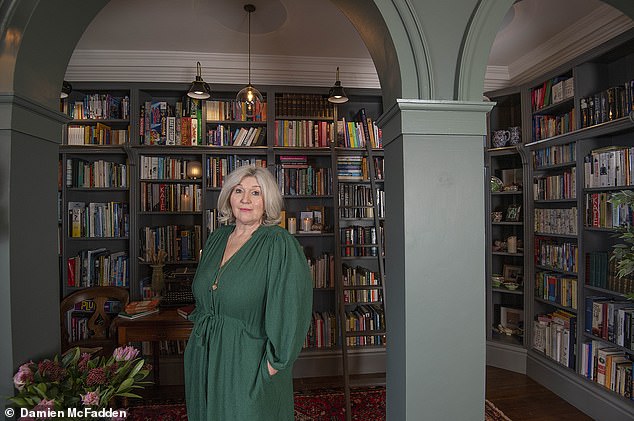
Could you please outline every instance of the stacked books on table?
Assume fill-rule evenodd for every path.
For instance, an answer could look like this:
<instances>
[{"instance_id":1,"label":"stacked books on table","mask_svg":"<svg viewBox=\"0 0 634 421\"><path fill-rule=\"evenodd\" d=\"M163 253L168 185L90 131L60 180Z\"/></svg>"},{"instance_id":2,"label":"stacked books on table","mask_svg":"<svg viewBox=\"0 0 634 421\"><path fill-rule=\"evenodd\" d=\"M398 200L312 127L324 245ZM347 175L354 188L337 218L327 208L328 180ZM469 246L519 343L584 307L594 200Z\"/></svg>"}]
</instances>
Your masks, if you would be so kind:
<instances>
[{"instance_id":1,"label":"stacked books on table","mask_svg":"<svg viewBox=\"0 0 634 421\"><path fill-rule=\"evenodd\" d=\"M119 317L127 319L135 319L150 315L155 314L159 312L159 304L160 300L156 299L154 300L133 301L126 305L123 311L119 313Z\"/></svg>"},{"instance_id":2,"label":"stacked books on table","mask_svg":"<svg viewBox=\"0 0 634 421\"><path fill-rule=\"evenodd\" d=\"M186 319L188 319L190 314L194 311L195 307L195 304L191 304L186 306L180 307L177 309L177 313L182 317Z\"/></svg>"}]
</instances>

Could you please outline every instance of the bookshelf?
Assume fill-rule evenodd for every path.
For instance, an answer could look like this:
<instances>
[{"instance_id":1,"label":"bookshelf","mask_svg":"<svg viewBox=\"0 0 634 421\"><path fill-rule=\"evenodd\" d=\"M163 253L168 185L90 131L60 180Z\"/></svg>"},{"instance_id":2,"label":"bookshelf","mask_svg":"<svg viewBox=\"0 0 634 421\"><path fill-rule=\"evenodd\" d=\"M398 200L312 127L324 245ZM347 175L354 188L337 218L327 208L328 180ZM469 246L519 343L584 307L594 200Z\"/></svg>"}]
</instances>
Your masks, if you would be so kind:
<instances>
[{"instance_id":1,"label":"bookshelf","mask_svg":"<svg viewBox=\"0 0 634 421\"><path fill-rule=\"evenodd\" d=\"M518 88L486 94L497 104L488 115L489 136L485 150L485 201L487 218L485 231L486 237L486 291L487 363L518 371L525 371L525 357L523 353L526 335L526 301L528 286L526 279L526 268L530 253L527 253L526 196L526 157L522 146L510 141L510 131L514 126L516 132L522 136L522 93ZM493 139L496 132L506 134L501 141Z\"/></svg>"},{"instance_id":2,"label":"bookshelf","mask_svg":"<svg viewBox=\"0 0 634 421\"><path fill-rule=\"evenodd\" d=\"M531 229L528 246L532 253L527 273L530 280L529 331L525 345L528 350L527 373L559 394L569 396L572 403L595 418L610 420L623 419L634 411L634 402L625 395L623 374L634 358L631 343L626 343L623 328L616 328L619 312L624 317L632 303L624 298L631 287L629 279L618 279L610 262L610 250L618 242L616 226L628 223L629 209L614 209L609 202L612 192L631 189L629 152L633 144L632 81L634 77L634 35L631 30L522 89L530 100L526 100L524 120L531 123L530 141L523 146L530 158L531 189L527 215ZM614 347L614 372L609 371L607 379L600 373L598 354ZM562 95L552 91L555 85L572 81ZM535 106L545 94L550 89L550 102L542 107Z\"/></svg>"},{"instance_id":3,"label":"bookshelf","mask_svg":"<svg viewBox=\"0 0 634 421\"><path fill-rule=\"evenodd\" d=\"M252 164L266 167L279 178L285 202L285 223L294 216L297 230L295 236L303 247L314 275L314 304L315 322L319 322L319 336L314 329L295 367L295 376L341 375L341 343L337 317L339 297L335 287L339 246L336 240L339 220L334 179L339 151L335 139L353 146L358 140L360 126L354 124L358 110L364 107L372 121L383 112L380 91L368 89L350 89L351 102L339 108L350 132L336 122L334 107L326 101L327 88L266 86L260 87L266 101L252 116L246 116L232 101L239 86L215 86L213 98L206 101L192 101L185 96L188 85L175 83L100 83L74 82L74 95L95 92L128 98L126 118L109 118L97 122L126 131L126 141L121 144L92 145L87 143L62 146L60 150L61 167L64 172L67 159L102 160L126 166L126 186L109 189L91 187L84 190L61 184L62 214L68 214L68 203L82 201L118 201L127 203L128 235L122 238L76 239L62 237L62 263L81 246L112 247L114 251L125 251L128 259L128 288L132 301L148 295L153 271L152 255L160 248L168 252L163 268L167 290L172 284L181 289L190 283L196 268L198 253L208 236L217 226L216 204L224 176L238 165ZM373 350L360 347L353 352L355 372L385 372L385 346ZM314 223L322 223L319 230L302 231L302 215L310 211ZM84 119L71 124L97 127L96 120ZM61 233L69 232L68 218L61 218ZM193 176L187 170L199 166L202 174ZM62 282L62 297L71 292ZM349 149L359 156L365 154L363 149ZM59 279L65 280L67 275L64 264ZM360 296L361 288L349 292ZM374 127L373 136L378 137L378 129ZM353 219L344 222L353 226Z\"/></svg>"}]
</instances>

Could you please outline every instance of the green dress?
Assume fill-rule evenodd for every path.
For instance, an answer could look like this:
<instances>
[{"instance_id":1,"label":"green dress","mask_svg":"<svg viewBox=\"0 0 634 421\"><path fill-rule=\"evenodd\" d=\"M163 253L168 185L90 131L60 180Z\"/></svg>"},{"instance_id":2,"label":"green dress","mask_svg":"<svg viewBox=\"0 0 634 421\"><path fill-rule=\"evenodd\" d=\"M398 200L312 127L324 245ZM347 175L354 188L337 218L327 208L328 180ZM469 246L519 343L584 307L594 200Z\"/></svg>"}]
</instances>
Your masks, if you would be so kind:
<instances>
[{"instance_id":1,"label":"green dress","mask_svg":"<svg viewBox=\"0 0 634 421\"><path fill-rule=\"evenodd\" d=\"M294 417L292 366L303 345L312 313L312 286L309 268L299 243L285 230L277 226L260 226L246 243L220 268L228 237L234 229L233 225L219 228L208 239L191 288L196 300L196 309L189 317L195 324L186 348L184 362L187 411L189 421L292 421ZM267 360L278 371L273 377L268 374ZM210 288L218 275L218 289Z\"/></svg>"}]
</instances>

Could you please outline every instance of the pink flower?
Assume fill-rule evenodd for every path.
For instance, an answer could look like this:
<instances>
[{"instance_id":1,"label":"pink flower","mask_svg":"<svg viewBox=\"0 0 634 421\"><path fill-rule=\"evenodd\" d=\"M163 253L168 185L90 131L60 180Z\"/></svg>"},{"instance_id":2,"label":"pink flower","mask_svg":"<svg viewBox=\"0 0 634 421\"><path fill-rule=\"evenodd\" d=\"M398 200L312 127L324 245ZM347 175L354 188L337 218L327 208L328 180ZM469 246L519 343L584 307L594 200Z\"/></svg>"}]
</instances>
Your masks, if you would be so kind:
<instances>
[{"instance_id":1,"label":"pink flower","mask_svg":"<svg viewBox=\"0 0 634 421\"><path fill-rule=\"evenodd\" d=\"M30 367L31 362L20 366L18 370L13 379L15 387L19 390L22 390L27 383L32 382L34 378L33 373Z\"/></svg>"},{"instance_id":2,"label":"pink flower","mask_svg":"<svg viewBox=\"0 0 634 421\"><path fill-rule=\"evenodd\" d=\"M80 395L82 399L82 403L86 406L95 406L99 405L100 398L99 393L98 391L92 391L94 392L89 392L84 395Z\"/></svg>"},{"instance_id":3,"label":"pink flower","mask_svg":"<svg viewBox=\"0 0 634 421\"><path fill-rule=\"evenodd\" d=\"M131 346L126 346L124 347L119 347L114 350L113 355L116 361L128 361L132 360L138 356L139 352L137 349Z\"/></svg>"},{"instance_id":4,"label":"pink flower","mask_svg":"<svg viewBox=\"0 0 634 421\"><path fill-rule=\"evenodd\" d=\"M81 372L86 372L88 368L87 364L90 360L91 356L87 353L82 353L80 359L78 362L78 367Z\"/></svg>"},{"instance_id":5,"label":"pink flower","mask_svg":"<svg viewBox=\"0 0 634 421\"><path fill-rule=\"evenodd\" d=\"M51 411L51 413L54 409L54 403L55 403L53 399L49 400L43 399L33 408L33 411Z\"/></svg>"}]
</instances>

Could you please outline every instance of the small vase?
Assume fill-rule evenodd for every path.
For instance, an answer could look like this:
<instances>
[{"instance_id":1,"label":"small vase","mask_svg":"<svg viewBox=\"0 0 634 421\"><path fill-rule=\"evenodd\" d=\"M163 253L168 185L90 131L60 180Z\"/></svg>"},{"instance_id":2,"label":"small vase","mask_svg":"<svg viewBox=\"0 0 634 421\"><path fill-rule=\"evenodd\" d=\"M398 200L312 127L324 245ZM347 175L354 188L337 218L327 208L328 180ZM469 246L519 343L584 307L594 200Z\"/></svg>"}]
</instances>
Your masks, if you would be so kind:
<instances>
[{"instance_id":1,"label":"small vase","mask_svg":"<svg viewBox=\"0 0 634 421\"><path fill-rule=\"evenodd\" d=\"M151 286L155 296L159 296L163 291L165 287L164 270L163 272L164 264L158 264L156 265L151 265L152 271Z\"/></svg>"}]
</instances>

